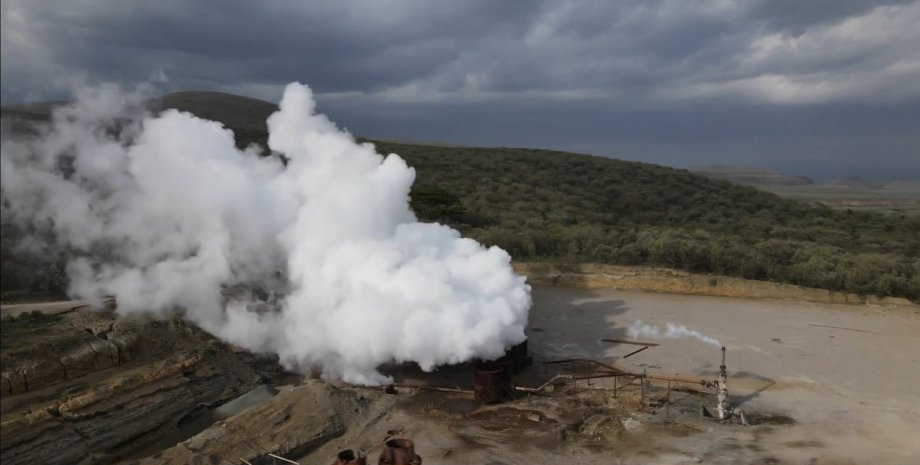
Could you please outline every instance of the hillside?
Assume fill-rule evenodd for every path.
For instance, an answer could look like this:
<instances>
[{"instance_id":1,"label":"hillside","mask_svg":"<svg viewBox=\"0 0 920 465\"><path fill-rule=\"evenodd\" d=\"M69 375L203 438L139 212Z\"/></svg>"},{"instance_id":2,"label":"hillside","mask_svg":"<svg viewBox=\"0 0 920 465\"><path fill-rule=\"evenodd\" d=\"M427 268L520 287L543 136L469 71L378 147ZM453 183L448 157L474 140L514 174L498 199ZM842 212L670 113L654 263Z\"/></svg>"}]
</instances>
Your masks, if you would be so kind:
<instances>
[{"instance_id":1,"label":"hillside","mask_svg":"<svg viewBox=\"0 0 920 465\"><path fill-rule=\"evenodd\" d=\"M778 186L764 187L763 190L788 198L795 199L808 203L819 204L843 210L878 212L897 215L903 215L920 216L920 181L883 181L877 182L852 183L832 182L817 185L797 186Z\"/></svg>"},{"instance_id":2,"label":"hillside","mask_svg":"<svg viewBox=\"0 0 920 465\"><path fill-rule=\"evenodd\" d=\"M219 121L236 131L266 131L266 119L277 109L277 105L262 100L218 92L195 92L189 91L172 93L150 103L152 108L171 108L192 113L202 118Z\"/></svg>"},{"instance_id":3,"label":"hillside","mask_svg":"<svg viewBox=\"0 0 920 465\"><path fill-rule=\"evenodd\" d=\"M418 177L413 196L417 213L425 219L447 221L486 243L501 245L517 259L543 259L637 265L654 264L690 271L711 273L879 295L920 297L920 218L864 212L845 212L784 199L760 190L698 176L687 171L641 163L544 150L435 147L377 142L380 151L398 153L417 169Z\"/></svg>"},{"instance_id":4,"label":"hillside","mask_svg":"<svg viewBox=\"0 0 920 465\"><path fill-rule=\"evenodd\" d=\"M636 265L660 265L683 270L781 282L867 294L920 298L920 217L837 210L786 199L760 190L667 167L556 151L510 148L483 148L417 144L388 141L372 141L381 153L397 153L418 171L412 192L413 206L421 219L448 223L482 242L502 246L517 260L551 260ZM266 132L259 124L274 106L266 102L214 93L180 93L164 97L164 106L174 106L223 122L236 132L238 145L265 144ZM4 275L4 292L12 285Z\"/></svg>"},{"instance_id":5,"label":"hillside","mask_svg":"<svg viewBox=\"0 0 920 465\"><path fill-rule=\"evenodd\" d=\"M725 165L714 165L699 168L692 170L694 173L709 177L727 180L739 184L755 187L803 185L810 185L814 182L807 177L797 176L788 176L778 172L770 170L748 167Z\"/></svg>"},{"instance_id":6,"label":"hillside","mask_svg":"<svg viewBox=\"0 0 920 465\"><path fill-rule=\"evenodd\" d=\"M203 118L218 121L238 132L240 137L247 137L248 132L254 132L256 137L266 131L266 118L277 109L277 105L262 100L220 92L202 91L188 91L171 93L148 102L148 107L155 112L165 109L175 109L192 113ZM54 108L67 102L41 102L0 107L0 118L37 121L48 120Z\"/></svg>"},{"instance_id":7,"label":"hillside","mask_svg":"<svg viewBox=\"0 0 920 465\"><path fill-rule=\"evenodd\" d=\"M774 171L756 168L733 166L710 166L696 169L692 172L712 178L728 180L734 183L754 187L787 198L844 210L869 211L899 214L920 215L920 181L871 181L857 177L847 177L816 184L809 178L785 175Z\"/></svg>"}]
</instances>

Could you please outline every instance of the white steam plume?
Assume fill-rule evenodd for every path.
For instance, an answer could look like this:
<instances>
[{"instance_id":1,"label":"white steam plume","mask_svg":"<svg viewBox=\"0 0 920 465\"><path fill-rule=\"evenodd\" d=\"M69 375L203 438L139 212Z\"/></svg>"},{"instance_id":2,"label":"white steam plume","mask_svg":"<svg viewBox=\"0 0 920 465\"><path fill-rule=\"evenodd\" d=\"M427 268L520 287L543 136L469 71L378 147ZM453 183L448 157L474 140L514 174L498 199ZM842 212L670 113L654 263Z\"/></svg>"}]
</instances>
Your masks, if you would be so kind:
<instances>
[{"instance_id":1,"label":"white steam plume","mask_svg":"<svg viewBox=\"0 0 920 465\"><path fill-rule=\"evenodd\" d=\"M693 338L705 343L721 347L720 341L704 335L697 331L688 329L683 325L678 325L668 322L663 335L658 326L644 323L640 320L635 320L627 329L627 335L631 338L635 339L642 338L667 338L671 339L686 338Z\"/></svg>"},{"instance_id":2,"label":"white steam plume","mask_svg":"<svg viewBox=\"0 0 920 465\"><path fill-rule=\"evenodd\" d=\"M95 300L114 295L120 312L164 314L179 308L200 327L230 342L255 351L277 353L285 366L304 372L318 367L326 376L369 385L388 381L376 369L386 362L416 361L427 371L440 364L500 356L509 345L522 341L531 300L529 286L511 270L509 254L496 247L486 248L446 226L418 222L409 206L409 191L416 174L398 155L380 156L371 144L360 144L316 111L312 94L308 87L293 83L286 88L279 110L269 118L269 147L290 159L286 166L276 157L259 158L255 152L236 150L232 133L219 124L171 109L153 117L138 110L142 100L103 88L83 93L75 104L57 111L49 128L29 140L5 138L2 145L3 219L52 228L59 243L76 254L67 267L73 297ZM257 285L270 291L272 305L224 297L226 288Z\"/></svg>"}]
</instances>

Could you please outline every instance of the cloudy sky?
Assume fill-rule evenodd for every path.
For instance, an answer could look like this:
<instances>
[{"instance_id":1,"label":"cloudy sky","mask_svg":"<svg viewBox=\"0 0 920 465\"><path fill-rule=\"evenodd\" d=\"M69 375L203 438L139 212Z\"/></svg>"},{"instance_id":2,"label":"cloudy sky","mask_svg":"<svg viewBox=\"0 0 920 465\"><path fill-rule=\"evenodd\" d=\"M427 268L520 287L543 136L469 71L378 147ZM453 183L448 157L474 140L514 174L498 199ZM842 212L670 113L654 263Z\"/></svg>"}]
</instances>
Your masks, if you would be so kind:
<instances>
[{"instance_id":1,"label":"cloudy sky","mask_svg":"<svg viewBox=\"0 0 920 465\"><path fill-rule=\"evenodd\" d=\"M284 83L296 80L309 84L318 93L321 110L358 135L467 144L556 148L682 167L721 164L757 166L824 180L851 174L878 179L920 178L920 0L687 0L407 1L91 0L2 0L2 103L66 98L76 86L108 81L128 84L153 80L161 90L220 90L276 101Z\"/></svg>"}]
</instances>

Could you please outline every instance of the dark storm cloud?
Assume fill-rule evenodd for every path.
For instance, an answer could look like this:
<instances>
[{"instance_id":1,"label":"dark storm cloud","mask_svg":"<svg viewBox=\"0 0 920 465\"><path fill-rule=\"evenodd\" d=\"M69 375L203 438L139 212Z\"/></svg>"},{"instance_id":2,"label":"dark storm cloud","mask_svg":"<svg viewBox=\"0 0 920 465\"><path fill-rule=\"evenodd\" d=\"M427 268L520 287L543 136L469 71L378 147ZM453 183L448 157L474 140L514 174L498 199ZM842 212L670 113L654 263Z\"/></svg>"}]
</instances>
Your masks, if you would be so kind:
<instances>
[{"instance_id":1,"label":"dark storm cloud","mask_svg":"<svg viewBox=\"0 0 920 465\"><path fill-rule=\"evenodd\" d=\"M768 23L773 27L797 34L804 32L808 27L825 24L831 24L847 17L863 15L876 7L886 5L902 5L909 4L913 0L896 0L880 2L873 0L758 0L750 10L752 19L759 19Z\"/></svg>"},{"instance_id":2,"label":"dark storm cloud","mask_svg":"<svg viewBox=\"0 0 920 465\"><path fill-rule=\"evenodd\" d=\"M177 87L189 83L212 86L276 84L301 78L320 91L364 90L394 85L431 72L461 54L461 43L475 36L491 34L495 29L524 26L500 19L510 13L508 8L488 2L467 5L461 2L448 7L428 8L426 2L402 2L399 8L384 8L371 1L365 5L343 2L287 2L213 1L187 2L105 1L53 2L4 2L4 49L13 49L12 58L4 57L4 74L8 63L13 70L8 74L28 79L13 79L9 85L40 92L43 82L34 82L28 67L52 66L78 74L85 72L98 80L146 79L152 72L163 69ZM38 62L30 64L16 49L28 50ZM22 34L25 44L8 38ZM478 21L460 21L473 17Z\"/></svg>"},{"instance_id":3,"label":"dark storm cloud","mask_svg":"<svg viewBox=\"0 0 920 465\"><path fill-rule=\"evenodd\" d=\"M920 176L920 138L913 129L920 117L920 1L844 0L726 0L451 2L421 1L307 2L83 0L64 2L4 0L2 10L3 103L64 97L72 86L101 81L136 82L166 75L162 90L217 89L275 100L282 84L295 79L308 83L318 92L322 109L355 132L378 136L457 142L556 147L681 166L722 163L764 166L821 178L843 173L890 177Z\"/></svg>"}]
</instances>

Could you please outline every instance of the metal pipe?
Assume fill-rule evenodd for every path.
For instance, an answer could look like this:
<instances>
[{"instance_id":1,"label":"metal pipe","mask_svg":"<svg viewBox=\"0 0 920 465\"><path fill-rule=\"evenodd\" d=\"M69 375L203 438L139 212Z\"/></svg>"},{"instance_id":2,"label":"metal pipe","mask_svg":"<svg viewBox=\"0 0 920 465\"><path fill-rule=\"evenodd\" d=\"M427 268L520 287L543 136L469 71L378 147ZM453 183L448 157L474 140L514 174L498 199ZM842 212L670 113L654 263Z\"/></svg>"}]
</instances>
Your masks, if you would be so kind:
<instances>
[{"instance_id":1,"label":"metal pipe","mask_svg":"<svg viewBox=\"0 0 920 465\"><path fill-rule=\"evenodd\" d=\"M644 346L649 347L656 347L661 344L636 341L625 340L615 339L600 339L604 342L616 343L636 345Z\"/></svg>"},{"instance_id":2,"label":"metal pipe","mask_svg":"<svg viewBox=\"0 0 920 465\"><path fill-rule=\"evenodd\" d=\"M541 385L535 388L531 387L521 386L515 386L514 389L519 391L536 393L534 392L540 392L546 388L549 385L560 379L572 379L575 377L572 375L559 374L555 376Z\"/></svg>"},{"instance_id":3,"label":"metal pipe","mask_svg":"<svg viewBox=\"0 0 920 465\"><path fill-rule=\"evenodd\" d=\"M444 392L457 393L468 394L472 394L475 392L473 390L457 388L449 388L432 386L428 386L405 384L393 384L392 387L415 389L435 391Z\"/></svg>"},{"instance_id":4,"label":"metal pipe","mask_svg":"<svg viewBox=\"0 0 920 465\"><path fill-rule=\"evenodd\" d=\"M543 384L537 387L515 386L515 390L534 393L542 391L551 384L558 380L562 379L575 381L580 380L584 380L604 378L611 378L609 377L617 378L624 375L620 373L595 373L597 374L584 375L558 374Z\"/></svg>"},{"instance_id":5,"label":"metal pipe","mask_svg":"<svg viewBox=\"0 0 920 465\"><path fill-rule=\"evenodd\" d=\"M280 460L287 463L296 465L300 465L299 463L285 458L271 453L266 454L271 458Z\"/></svg>"},{"instance_id":6,"label":"metal pipe","mask_svg":"<svg viewBox=\"0 0 920 465\"><path fill-rule=\"evenodd\" d=\"M667 394L666 409L666 418L670 417L669 416L669 408L671 401L671 382L669 379L668 384Z\"/></svg>"},{"instance_id":7,"label":"metal pipe","mask_svg":"<svg viewBox=\"0 0 920 465\"><path fill-rule=\"evenodd\" d=\"M553 360L541 362L545 365L552 364L577 363L588 363L597 365L607 369L621 374L626 372L615 367L611 365L601 362L597 360L589 359L563 359L559 360Z\"/></svg>"},{"instance_id":8,"label":"metal pipe","mask_svg":"<svg viewBox=\"0 0 920 465\"><path fill-rule=\"evenodd\" d=\"M585 380L604 378L609 378L611 377L616 378L623 375L619 373L597 373L590 375L576 375L571 379L578 380L584 379Z\"/></svg>"},{"instance_id":9,"label":"metal pipe","mask_svg":"<svg viewBox=\"0 0 920 465\"><path fill-rule=\"evenodd\" d=\"M720 420L725 420L729 414L729 408L727 402L728 397L727 382L727 371L725 361L726 353L726 349L723 345L722 350L722 362L720 366L720 371L718 381L718 401L717 405L718 415Z\"/></svg>"},{"instance_id":10,"label":"metal pipe","mask_svg":"<svg viewBox=\"0 0 920 465\"><path fill-rule=\"evenodd\" d=\"M646 373L643 371L643 376L640 380L640 394L641 398L640 403L640 411L646 411L645 388L646 377Z\"/></svg>"},{"instance_id":11,"label":"metal pipe","mask_svg":"<svg viewBox=\"0 0 920 465\"><path fill-rule=\"evenodd\" d=\"M705 380L684 378L673 376L669 376L650 374L646 372L640 373L625 371L612 365L607 364L593 359L560 359L541 362L545 365L569 363L589 363L597 365L609 370L619 376L626 376L636 378L644 378L665 381L671 381L694 384L708 385L712 382Z\"/></svg>"},{"instance_id":12,"label":"metal pipe","mask_svg":"<svg viewBox=\"0 0 920 465\"><path fill-rule=\"evenodd\" d=\"M642 377L649 379L665 381L671 381L683 383L693 384L697 384L705 386L712 384L709 380L692 379L669 376L658 375L642 374L634 374L630 373L629 376Z\"/></svg>"},{"instance_id":13,"label":"metal pipe","mask_svg":"<svg viewBox=\"0 0 920 465\"><path fill-rule=\"evenodd\" d=\"M597 365L611 371L607 376L613 375L636 378L640 378L664 381L671 381L681 383L696 384L707 387L717 384L715 382L704 379L693 379L674 376L667 376L663 375L649 374L644 369L643 373L637 373L623 370L614 366L592 359L563 359L559 360L543 361L544 366L551 364L578 363L588 363Z\"/></svg>"},{"instance_id":14,"label":"metal pipe","mask_svg":"<svg viewBox=\"0 0 920 465\"><path fill-rule=\"evenodd\" d=\"M650 347L648 346L644 346L622 357L624 359L628 358L641 352L646 350Z\"/></svg>"}]
</instances>

